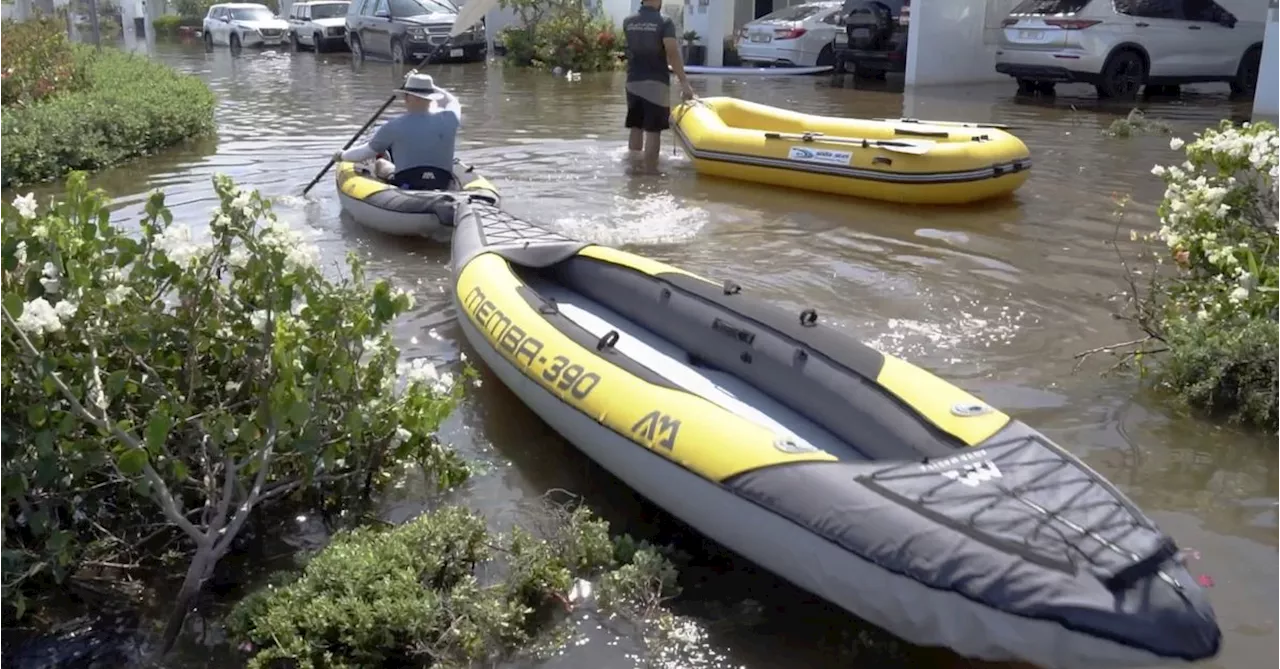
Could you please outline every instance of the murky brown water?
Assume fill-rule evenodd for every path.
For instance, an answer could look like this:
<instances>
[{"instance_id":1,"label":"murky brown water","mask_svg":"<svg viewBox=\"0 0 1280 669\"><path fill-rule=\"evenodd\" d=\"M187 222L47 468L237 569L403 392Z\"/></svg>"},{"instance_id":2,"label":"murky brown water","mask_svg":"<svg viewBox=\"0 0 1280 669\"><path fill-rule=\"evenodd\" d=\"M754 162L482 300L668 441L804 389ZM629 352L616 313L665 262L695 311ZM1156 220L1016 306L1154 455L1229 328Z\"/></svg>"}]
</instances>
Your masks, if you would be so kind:
<instances>
[{"instance_id":1,"label":"murky brown water","mask_svg":"<svg viewBox=\"0 0 1280 669\"><path fill-rule=\"evenodd\" d=\"M729 95L816 113L1001 122L1014 125L1035 156L1032 177L1013 200L971 207L918 209L698 178L687 161L666 149L660 175L633 175L626 165L620 80L612 74L585 75L578 82L494 65L434 66L426 70L465 102L463 156L500 185L510 209L590 240L620 245L707 275L732 278L782 303L812 307L877 346L909 358L1040 428L1116 482L1183 545L1201 551L1195 570L1213 575L1213 600L1227 641L1219 659L1203 666L1231 669L1274 666L1277 643L1277 462L1274 442L1172 414L1157 400L1138 394L1131 378L1099 378L1096 366L1072 375L1073 353L1130 337L1123 324L1110 317L1105 297L1121 289L1112 250L1114 194L1132 193L1129 224L1149 228L1162 187L1148 172L1153 163L1175 159L1164 136L1107 139L1101 131L1129 109L1100 106L1088 89L1065 88L1055 101L1014 99L1011 85L942 91L907 97L887 89L833 88L825 77L730 80L694 77L702 95ZM375 236L341 217L331 178L321 182L306 201L296 194L400 81L401 72L383 63L353 64L348 55L208 52L196 46L161 45L160 59L205 78L219 95L218 137L96 177L135 216L148 190L164 187L178 216L205 221L213 202L210 175L223 171L277 199L280 216L319 231L327 255L337 261L350 248L370 258L370 271L417 289L419 306L400 334L407 353L453 360L465 349L447 298L447 250ZM906 659L852 643L860 623L707 545L580 455L486 373L486 382L449 424L449 434L465 451L502 463L465 492L469 503L500 517L552 487L580 493L620 531L676 543L693 556L677 611L701 619L710 629L703 656L684 660L682 667L967 667L948 653L908 649ZM1224 89L1209 88L1141 106L1187 135L1223 116L1245 117L1249 109L1227 102ZM596 639L542 666L589 669L631 666L624 647ZM386 505L389 519L403 520L421 509L420 496L404 490ZM185 650L191 666L210 666L209 652L191 641Z\"/></svg>"}]
</instances>

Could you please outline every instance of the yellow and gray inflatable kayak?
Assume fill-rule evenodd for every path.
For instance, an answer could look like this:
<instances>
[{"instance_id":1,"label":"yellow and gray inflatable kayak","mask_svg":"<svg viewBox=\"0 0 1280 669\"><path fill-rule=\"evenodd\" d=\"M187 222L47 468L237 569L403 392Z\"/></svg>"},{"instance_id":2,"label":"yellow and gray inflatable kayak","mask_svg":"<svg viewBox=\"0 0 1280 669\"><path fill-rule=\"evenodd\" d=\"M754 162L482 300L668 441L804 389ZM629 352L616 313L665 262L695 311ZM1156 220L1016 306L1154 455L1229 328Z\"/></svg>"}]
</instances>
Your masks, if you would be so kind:
<instances>
[{"instance_id":1,"label":"yellow and gray inflatable kayak","mask_svg":"<svg viewBox=\"0 0 1280 669\"><path fill-rule=\"evenodd\" d=\"M865 120L809 115L728 97L711 97L687 102L672 110L674 132L699 173L741 180L836 194L907 203L936 204L962 204L1005 195L1017 189L1028 177L1032 159L1024 142L997 125L917 122L910 120Z\"/></svg>"},{"instance_id":2,"label":"yellow and gray inflatable kayak","mask_svg":"<svg viewBox=\"0 0 1280 669\"><path fill-rule=\"evenodd\" d=\"M342 208L358 223L384 233L402 236L420 236L439 241L448 241L453 231L453 206L461 199L472 199L494 205L500 204L500 194L489 180L475 172L474 168L460 161L454 160L455 191L417 191L398 188L382 181L369 172L364 166L351 162L339 162L336 166L336 182Z\"/></svg>"},{"instance_id":3,"label":"yellow and gray inflatable kayak","mask_svg":"<svg viewBox=\"0 0 1280 669\"><path fill-rule=\"evenodd\" d=\"M851 340L811 310L791 314L761 301L733 281L715 282L640 256L567 238L488 205L459 204L451 257L459 322L466 339L501 381L548 424L621 481L700 532L793 583L917 644L948 646L966 656L990 660L1024 660L1046 669L1140 666L1211 657L1219 651L1220 632L1206 594L1182 565L1174 542L1099 474L1031 428L920 368Z\"/></svg>"}]
</instances>

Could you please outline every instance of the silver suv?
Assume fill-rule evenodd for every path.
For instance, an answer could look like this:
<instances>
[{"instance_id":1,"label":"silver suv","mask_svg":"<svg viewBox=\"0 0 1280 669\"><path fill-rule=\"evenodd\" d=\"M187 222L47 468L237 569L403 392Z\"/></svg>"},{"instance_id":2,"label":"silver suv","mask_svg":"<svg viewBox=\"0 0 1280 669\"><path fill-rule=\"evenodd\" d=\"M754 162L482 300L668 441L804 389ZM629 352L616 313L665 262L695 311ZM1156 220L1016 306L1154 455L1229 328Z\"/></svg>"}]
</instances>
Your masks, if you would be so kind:
<instances>
[{"instance_id":1,"label":"silver suv","mask_svg":"<svg viewBox=\"0 0 1280 669\"><path fill-rule=\"evenodd\" d=\"M1227 82L1235 94L1252 96L1258 76L1265 26L1262 21L1241 21L1213 0L1023 0L1003 19L1001 40L996 54L996 71L1016 78L1020 93L1051 93L1057 82L1086 82L1094 85L1100 97L1127 99L1134 97L1143 85L1162 86L1201 82Z\"/></svg>"},{"instance_id":2,"label":"silver suv","mask_svg":"<svg viewBox=\"0 0 1280 669\"><path fill-rule=\"evenodd\" d=\"M291 7L287 18L289 25L290 41L295 50L301 47L311 47L318 53L337 47L345 49L346 17L349 6L348 0L320 0L294 3Z\"/></svg>"}]
</instances>

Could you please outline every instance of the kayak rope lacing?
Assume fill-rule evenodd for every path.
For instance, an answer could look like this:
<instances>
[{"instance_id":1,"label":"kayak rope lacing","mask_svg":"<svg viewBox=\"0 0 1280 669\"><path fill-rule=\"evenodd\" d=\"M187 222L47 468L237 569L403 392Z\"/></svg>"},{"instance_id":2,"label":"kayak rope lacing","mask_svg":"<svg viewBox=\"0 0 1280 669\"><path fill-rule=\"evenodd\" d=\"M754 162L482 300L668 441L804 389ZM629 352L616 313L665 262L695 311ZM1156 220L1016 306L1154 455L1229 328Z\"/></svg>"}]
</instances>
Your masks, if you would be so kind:
<instances>
[{"instance_id":1,"label":"kayak rope lacing","mask_svg":"<svg viewBox=\"0 0 1280 669\"><path fill-rule=\"evenodd\" d=\"M1017 533L1026 549L1047 555L1064 556L1073 567L1077 566L1073 553L1096 569L1091 570L1110 591L1122 591L1153 572L1185 598L1184 586L1158 567L1169 560L1180 561L1184 558L1174 542L1123 500L1112 486L1073 461L1071 455L1058 455L1040 435L1032 435L982 447L982 451L965 454L968 463L979 457L998 468L1001 473L976 483L963 477L939 477L940 470L920 467L946 458L936 458L890 468L862 478L875 486L908 497L909 501L934 515L984 534L1007 539ZM1161 536L1157 547L1144 556L1118 544L1134 533L1149 532ZM1038 519L1028 532L1008 517L1009 501L1016 502ZM1030 497L1035 492L1054 490L1065 501L1054 511ZM1102 551L1117 554L1131 563L1110 574L1100 560ZM943 480L919 493L904 493L904 484L927 477L937 477ZM1026 450L1037 446L1054 455L1050 457L1025 457ZM982 504L970 514L956 511L978 502ZM1020 485L1008 486L1000 481L1007 477L1023 481ZM1087 538L1099 546L1092 551L1080 544ZM1094 500L1078 502L1092 491ZM1063 492L1078 486L1079 490L1068 495ZM1102 508L1107 512L1091 521Z\"/></svg>"}]
</instances>

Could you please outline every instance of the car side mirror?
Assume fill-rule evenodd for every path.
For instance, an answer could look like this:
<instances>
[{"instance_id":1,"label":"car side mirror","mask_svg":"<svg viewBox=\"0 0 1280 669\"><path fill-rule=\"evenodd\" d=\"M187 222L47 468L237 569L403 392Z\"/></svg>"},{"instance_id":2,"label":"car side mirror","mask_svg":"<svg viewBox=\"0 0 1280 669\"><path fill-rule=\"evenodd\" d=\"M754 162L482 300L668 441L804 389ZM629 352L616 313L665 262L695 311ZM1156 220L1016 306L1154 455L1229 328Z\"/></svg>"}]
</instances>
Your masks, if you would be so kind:
<instances>
[{"instance_id":1,"label":"car side mirror","mask_svg":"<svg viewBox=\"0 0 1280 669\"><path fill-rule=\"evenodd\" d=\"M1235 16L1228 12L1224 12L1221 16L1218 17L1218 23L1223 26L1230 29L1236 25L1237 21Z\"/></svg>"}]
</instances>

